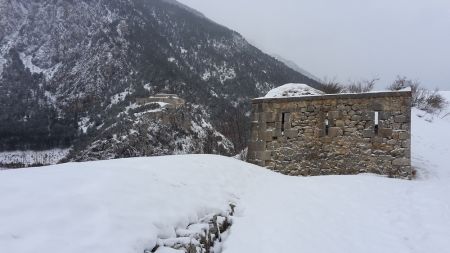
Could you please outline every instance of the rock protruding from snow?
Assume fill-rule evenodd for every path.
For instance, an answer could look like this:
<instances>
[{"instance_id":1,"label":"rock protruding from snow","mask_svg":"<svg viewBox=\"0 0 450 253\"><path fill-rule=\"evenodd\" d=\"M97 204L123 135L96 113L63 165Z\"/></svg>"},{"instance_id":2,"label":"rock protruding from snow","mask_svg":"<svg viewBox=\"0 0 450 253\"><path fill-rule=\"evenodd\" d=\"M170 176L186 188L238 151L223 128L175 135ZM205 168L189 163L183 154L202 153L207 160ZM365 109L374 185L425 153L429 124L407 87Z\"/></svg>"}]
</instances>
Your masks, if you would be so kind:
<instances>
[{"instance_id":1,"label":"rock protruding from snow","mask_svg":"<svg viewBox=\"0 0 450 253\"><path fill-rule=\"evenodd\" d=\"M291 97L296 97L307 96L318 95L322 95L325 93L321 91L313 88L305 84L293 83L289 83L276 88L269 91L265 97L266 98L270 98Z\"/></svg>"},{"instance_id":2,"label":"rock protruding from snow","mask_svg":"<svg viewBox=\"0 0 450 253\"><path fill-rule=\"evenodd\" d=\"M189 252L187 253L196 252L221 252L223 240L227 238L229 234L229 229L232 224L232 218L233 217L235 205L230 203L230 208L227 213L221 213L216 215L210 214L201 219L196 223L192 223L186 228L176 229L176 237L163 238L159 238L155 247L151 250L144 250L144 253L181 252Z\"/></svg>"}]
</instances>

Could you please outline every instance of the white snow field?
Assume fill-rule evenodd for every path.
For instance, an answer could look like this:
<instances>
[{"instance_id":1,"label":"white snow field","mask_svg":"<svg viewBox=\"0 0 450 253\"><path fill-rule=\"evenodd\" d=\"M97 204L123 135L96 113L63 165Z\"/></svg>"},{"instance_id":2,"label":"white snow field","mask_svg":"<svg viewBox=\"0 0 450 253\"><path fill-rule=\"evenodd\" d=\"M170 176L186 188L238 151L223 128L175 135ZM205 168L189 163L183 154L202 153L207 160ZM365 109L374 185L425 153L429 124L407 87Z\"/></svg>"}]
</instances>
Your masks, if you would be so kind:
<instances>
[{"instance_id":1,"label":"white snow field","mask_svg":"<svg viewBox=\"0 0 450 253\"><path fill-rule=\"evenodd\" d=\"M230 202L237 204L237 209L229 235L223 246L223 253L254 252L268 252L379 253L409 253L450 252L450 133L450 116L443 119L437 116L432 120L422 112L413 110L413 164L418 167L419 174L416 180L408 181L367 174L350 176L290 177L277 174L260 167L229 158L210 155L194 155L128 159L83 163L75 163L44 167L0 171L0 252L17 253L27 252L64 253L86 252L93 253L116 253L140 252L153 248L158 238L167 238L175 235L175 228L183 228L207 215L226 211ZM449 99L450 93L445 93Z\"/></svg>"}]
</instances>

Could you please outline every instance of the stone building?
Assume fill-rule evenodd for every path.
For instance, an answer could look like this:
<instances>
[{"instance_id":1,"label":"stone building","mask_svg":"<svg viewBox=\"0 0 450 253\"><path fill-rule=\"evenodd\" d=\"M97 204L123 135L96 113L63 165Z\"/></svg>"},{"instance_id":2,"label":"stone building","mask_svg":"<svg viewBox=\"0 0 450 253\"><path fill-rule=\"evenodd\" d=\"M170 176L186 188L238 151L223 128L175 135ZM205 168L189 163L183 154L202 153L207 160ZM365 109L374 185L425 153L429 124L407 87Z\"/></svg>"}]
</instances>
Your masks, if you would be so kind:
<instances>
[{"instance_id":1,"label":"stone building","mask_svg":"<svg viewBox=\"0 0 450 253\"><path fill-rule=\"evenodd\" d=\"M252 100L252 115L251 138L249 145L248 158L249 162L256 164L287 175L318 175L341 174L373 173L402 178L411 177L411 91L399 91L397 92L385 92L354 94L343 94L312 96L276 98L261 98Z\"/></svg>"},{"instance_id":2,"label":"stone building","mask_svg":"<svg viewBox=\"0 0 450 253\"><path fill-rule=\"evenodd\" d=\"M175 94L170 94L160 93L153 96L145 98L137 98L135 102L139 105L144 105L150 103L163 103L168 104L164 107L168 108L171 108L176 109L181 107L185 105L185 100L179 97Z\"/></svg>"}]
</instances>

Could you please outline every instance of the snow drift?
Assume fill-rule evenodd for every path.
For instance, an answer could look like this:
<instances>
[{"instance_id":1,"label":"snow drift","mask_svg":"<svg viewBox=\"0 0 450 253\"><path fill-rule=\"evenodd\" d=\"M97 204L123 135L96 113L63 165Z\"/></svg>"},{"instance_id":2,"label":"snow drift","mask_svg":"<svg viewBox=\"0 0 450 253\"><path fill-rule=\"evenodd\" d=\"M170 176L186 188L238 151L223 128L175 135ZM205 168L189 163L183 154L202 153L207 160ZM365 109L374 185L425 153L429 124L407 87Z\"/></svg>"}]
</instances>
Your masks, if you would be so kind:
<instances>
[{"instance_id":1,"label":"snow drift","mask_svg":"<svg viewBox=\"0 0 450 253\"><path fill-rule=\"evenodd\" d=\"M271 90L266 94L265 98L269 98L290 97L298 97L305 96L318 95L322 95L325 93L321 91L313 88L305 84L291 83L289 83L278 87Z\"/></svg>"}]
</instances>

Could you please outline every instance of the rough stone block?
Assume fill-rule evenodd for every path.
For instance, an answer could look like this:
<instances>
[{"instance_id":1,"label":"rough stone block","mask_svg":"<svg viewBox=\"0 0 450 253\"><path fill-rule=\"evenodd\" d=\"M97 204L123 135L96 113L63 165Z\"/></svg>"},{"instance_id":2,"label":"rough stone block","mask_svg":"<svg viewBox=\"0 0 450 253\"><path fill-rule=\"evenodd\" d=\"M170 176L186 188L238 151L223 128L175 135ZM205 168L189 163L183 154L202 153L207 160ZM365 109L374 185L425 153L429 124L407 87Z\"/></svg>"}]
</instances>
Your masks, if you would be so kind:
<instances>
[{"instance_id":1,"label":"rough stone block","mask_svg":"<svg viewBox=\"0 0 450 253\"><path fill-rule=\"evenodd\" d=\"M271 151L258 151L260 152L256 152L256 159L259 160L264 161L271 160Z\"/></svg>"},{"instance_id":2,"label":"rough stone block","mask_svg":"<svg viewBox=\"0 0 450 253\"><path fill-rule=\"evenodd\" d=\"M274 109L279 109L280 108L280 104L276 103L274 103L273 106Z\"/></svg>"},{"instance_id":3,"label":"rough stone block","mask_svg":"<svg viewBox=\"0 0 450 253\"><path fill-rule=\"evenodd\" d=\"M407 120L406 116L400 115L398 115L394 117L394 122L397 123L406 123L407 121Z\"/></svg>"},{"instance_id":4,"label":"rough stone block","mask_svg":"<svg viewBox=\"0 0 450 253\"><path fill-rule=\"evenodd\" d=\"M264 140L268 142L268 141L272 141L273 139L274 134L274 130L268 130L270 131L266 131L264 134L264 138L265 136Z\"/></svg>"},{"instance_id":5,"label":"rough stone block","mask_svg":"<svg viewBox=\"0 0 450 253\"><path fill-rule=\"evenodd\" d=\"M373 102L370 106L370 108L374 111L383 111L384 109L383 104L378 102Z\"/></svg>"},{"instance_id":6,"label":"rough stone block","mask_svg":"<svg viewBox=\"0 0 450 253\"><path fill-rule=\"evenodd\" d=\"M266 147L266 142L264 141L253 141L255 142L250 142L249 145L249 150L256 151L254 152L259 151L265 151Z\"/></svg>"},{"instance_id":7,"label":"rough stone block","mask_svg":"<svg viewBox=\"0 0 450 253\"><path fill-rule=\"evenodd\" d=\"M374 112L366 112L362 113L362 120L369 121L373 121L375 117L375 116Z\"/></svg>"},{"instance_id":8,"label":"rough stone block","mask_svg":"<svg viewBox=\"0 0 450 253\"><path fill-rule=\"evenodd\" d=\"M247 156L247 160L250 161L254 161L252 160L256 159L256 152L248 152Z\"/></svg>"},{"instance_id":9,"label":"rough stone block","mask_svg":"<svg viewBox=\"0 0 450 253\"><path fill-rule=\"evenodd\" d=\"M277 129L281 129L282 126L281 119L280 122L275 122L275 128Z\"/></svg>"},{"instance_id":10,"label":"rough stone block","mask_svg":"<svg viewBox=\"0 0 450 253\"><path fill-rule=\"evenodd\" d=\"M330 127L328 131L328 135L331 137L341 136L343 135L343 131L342 128L338 127Z\"/></svg>"},{"instance_id":11,"label":"rough stone block","mask_svg":"<svg viewBox=\"0 0 450 253\"><path fill-rule=\"evenodd\" d=\"M389 140L387 142L388 145L392 145L393 146L397 144L397 140L393 139Z\"/></svg>"},{"instance_id":12,"label":"rough stone block","mask_svg":"<svg viewBox=\"0 0 450 253\"><path fill-rule=\"evenodd\" d=\"M345 122L342 120L336 120L335 123L336 127L344 127L345 126Z\"/></svg>"},{"instance_id":13,"label":"rough stone block","mask_svg":"<svg viewBox=\"0 0 450 253\"><path fill-rule=\"evenodd\" d=\"M376 147L378 148L379 146L382 142L382 137L376 136L375 135L372 139L372 144Z\"/></svg>"},{"instance_id":14,"label":"rough stone block","mask_svg":"<svg viewBox=\"0 0 450 253\"><path fill-rule=\"evenodd\" d=\"M356 131L357 133L357 128L344 128L344 135L353 135Z\"/></svg>"},{"instance_id":15,"label":"rough stone block","mask_svg":"<svg viewBox=\"0 0 450 253\"><path fill-rule=\"evenodd\" d=\"M290 130L286 130L284 134L285 134L286 137L292 139L298 137L298 130L294 129L288 129Z\"/></svg>"},{"instance_id":16,"label":"rough stone block","mask_svg":"<svg viewBox=\"0 0 450 253\"><path fill-rule=\"evenodd\" d=\"M281 129L278 129L274 130L274 137L279 137L283 136L283 131L282 133Z\"/></svg>"},{"instance_id":17,"label":"rough stone block","mask_svg":"<svg viewBox=\"0 0 450 253\"><path fill-rule=\"evenodd\" d=\"M259 113L252 113L251 120L255 122L258 122L259 117Z\"/></svg>"},{"instance_id":18,"label":"rough stone block","mask_svg":"<svg viewBox=\"0 0 450 253\"><path fill-rule=\"evenodd\" d=\"M259 122L257 121L252 121L251 124L251 128L254 129L258 129L259 127Z\"/></svg>"},{"instance_id":19,"label":"rough stone block","mask_svg":"<svg viewBox=\"0 0 450 253\"><path fill-rule=\"evenodd\" d=\"M258 114L258 118L257 118L259 122L266 122L266 115L269 113L265 112L261 112L259 113Z\"/></svg>"},{"instance_id":20,"label":"rough stone block","mask_svg":"<svg viewBox=\"0 0 450 253\"><path fill-rule=\"evenodd\" d=\"M277 113L270 112L266 112L265 114L265 118L266 122L276 122L278 118L278 117Z\"/></svg>"},{"instance_id":21,"label":"rough stone block","mask_svg":"<svg viewBox=\"0 0 450 253\"><path fill-rule=\"evenodd\" d=\"M389 112L388 112L383 111L379 112L379 120L389 120L387 119L391 118L391 113Z\"/></svg>"},{"instance_id":22,"label":"rough stone block","mask_svg":"<svg viewBox=\"0 0 450 253\"><path fill-rule=\"evenodd\" d=\"M284 120L286 122L290 122L291 117L291 113L284 113ZM282 116L283 114L281 114L281 118Z\"/></svg>"},{"instance_id":23,"label":"rough stone block","mask_svg":"<svg viewBox=\"0 0 450 253\"><path fill-rule=\"evenodd\" d=\"M305 127L304 129L304 133L305 135L309 135L310 136L314 134L314 130L310 127Z\"/></svg>"},{"instance_id":24,"label":"rough stone block","mask_svg":"<svg viewBox=\"0 0 450 253\"><path fill-rule=\"evenodd\" d=\"M402 147L405 148L410 148L411 144L411 141L409 140L406 140L402 141Z\"/></svg>"},{"instance_id":25,"label":"rough stone block","mask_svg":"<svg viewBox=\"0 0 450 253\"><path fill-rule=\"evenodd\" d=\"M410 139L410 134L407 132L399 132L399 139L401 140L405 140Z\"/></svg>"},{"instance_id":26,"label":"rough stone block","mask_svg":"<svg viewBox=\"0 0 450 253\"><path fill-rule=\"evenodd\" d=\"M372 129L367 129L363 131L363 137L366 138L371 138L375 136L375 131Z\"/></svg>"},{"instance_id":27,"label":"rough stone block","mask_svg":"<svg viewBox=\"0 0 450 253\"><path fill-rule=\"evenodd\" d=\"M277 143L279 142L275 140L271 142L268 142L267 145L267 150L275 150L279 148L280 148L280 143Z\"/></svg>"},{"instance_id":28,"label":"rough stone block","mask_svg":"<svg viewBox=\"0 0 450 253\"><path fill-rule=\"evenodd\" d=\"M406 123L404 123L401 125L401 129L406 131L410 131L410 124Z\"/></svg>"},{"instance_id":29,"label":"rough stone block","mask_svg":"<svg viewBox=\"0 0 450 253\"><path fill-rule=\"evenodd\" d=\"M252 130L251 133L251 139L254 140L258 140L259 138L258 131L256 130Z\"/></svg>"},{"instance_id":30,"label":"rough stone block","mask_svg":"<svg viewBox=\"0 0 450 253\"><path fill-rule=\"evenodd\" d=\"M405 149L403 148L398 148L393 150L389 153L393 156L396 157L403 157L405 153Z\"/></svg>"},{"instance_id":31,"label":"rough stone block","mask_svg":"<svg viewBox=\"0 0 450 253\"><path fill-rule=\"evenodd\" d=\"M296 107L295 104L291 103L282 103L284 104L280 104L280 109L278 110L285 112L287 112L296 111Z\"/></svg>"},{"instance_id":32,"label":"rough stone block","mask_svg":"<svg viewBox=\"0 0 450 253\"><path fill-rule=\"evenodd\" d=\"M329 111L328 114L329 119L336 120L341 118L342 117L340 112L338 111Z\"/></svg>"},{"instance_id":33,"label":"rough stone block","mask_svg":"<svg viewBox=\"0 0 450 253\"><path fill-rule=\"evenodd\" d=\"M382 128L380 129L379 130L379 136L387 138L388 137L392 137L393 133L393 129L386 128Z\"/></svg>"},{"instance_id":34,"label":"rough stone block","mask_svg":"<svg viewBox=\"0 0 450 253\"><path fill-rule=\"evenodd\" d=\"M389 122L386 120L379 120L378 124L379 128L391 128ZM375 122L373 120L373 126L375 126Z\"/></svg>"},{"instance_id":35,"label":"rough stone block","mask_svg":"<svg viewBox=\"0 0 450 253\"><path fill-rule=\"evenodd\" d=\"M353 115L351 118L352 121L361 121L362 117L359 115Z\"/></svg>"},{"instance_id":36,"label":"rough stone block","mask_svg":"<svg viewBox=\"0 0 450 253\"><path fill-rule=\"evenodd\" d=\"M260 113L263 112L263 104L258 104L256 108L256 112Z\"/></svg>"},{"instance_id":37,"label":"rough stone block","mask_svg":"<svg viewBox=\"0 0 450 253\"><path fill-rule=\"evenodd\" d=\"M410 164L410 160L405 158L396 158L398 159L394 159L392 162L393 165L396 166L409 166Z\"/></svg>"}]
</instances>

